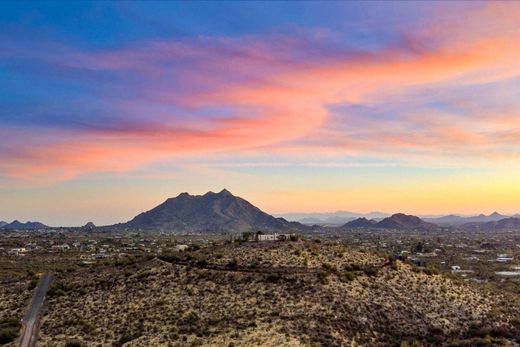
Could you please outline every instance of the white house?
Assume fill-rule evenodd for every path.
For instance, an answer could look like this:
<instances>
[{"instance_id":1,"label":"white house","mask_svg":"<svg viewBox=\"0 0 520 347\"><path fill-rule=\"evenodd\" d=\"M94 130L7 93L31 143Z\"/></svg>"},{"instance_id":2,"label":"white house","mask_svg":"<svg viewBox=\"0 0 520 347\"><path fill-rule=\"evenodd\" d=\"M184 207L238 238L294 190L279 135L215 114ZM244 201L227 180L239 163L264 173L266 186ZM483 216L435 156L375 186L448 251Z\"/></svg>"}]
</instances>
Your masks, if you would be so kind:
<instances>
[{"instance_id":1,"label":"white house","mask_svg":"<svg viewBox=\"0 0 520 347\"><path fill-rule=\"evenodd\" d=\"M291 234L281 234L275 233L273 234L256 234L256 240L259 241L282 241L289 240L291 236Z\"/></svg>"},{"instance_id":2,"label":"white house","mask_svg":"<svg viewBox=\"0 0 520 347\"><path fill-rule=\"evenodd\" d=\"M189 246L185 244L175 245L175 250L181 252L186 251L189 247Z\"/></svg>"},{"instance_id":3,"label":"white house","mask_svg":"<svg viewBox=\"0 0 520 347\"><path fill-rule=\"evenodd\" d=\"M28 250L24 247L20 247L22 248L13 248L8 251L8 255L16 255L16 256L20 255L24 255L27 251Z\"/></svg>"},{"instance_id":4,"label":"white house","mask_svg":"<svg viewBox=\"0 0 520 347\"><path fill-rule=\"evenodd\" d=\"M502 263L509 262L513 261L514 257L506 254L498 254L497 257L496 261Z\"/></svg>"}]
</instances>

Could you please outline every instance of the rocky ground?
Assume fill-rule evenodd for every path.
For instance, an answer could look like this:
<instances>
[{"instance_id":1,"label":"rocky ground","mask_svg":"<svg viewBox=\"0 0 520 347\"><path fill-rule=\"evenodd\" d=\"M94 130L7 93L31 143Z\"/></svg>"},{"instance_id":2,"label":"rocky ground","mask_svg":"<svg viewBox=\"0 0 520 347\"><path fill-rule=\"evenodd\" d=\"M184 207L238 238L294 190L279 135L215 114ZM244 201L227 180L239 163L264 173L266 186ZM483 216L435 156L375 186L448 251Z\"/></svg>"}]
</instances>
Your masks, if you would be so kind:
<instances>
[{"instance_id":1,"label":"rocky ground","mask_svg":"<svg viewBox=\"0 0 520 347\"><path fill-rule=\"evenodd\" d=\"M338 244L301 242L228 244L181 253L174 252L154 258L140 259L57 273L55 283L50 291L40 333L40 346L342 346L366 345L371 346L457 345L462 346L487 345L508 345L520 339L519 299L503 296L447 278L430 270L423 270L374 254L355 251Z\"/></svg>"}]
</instances>

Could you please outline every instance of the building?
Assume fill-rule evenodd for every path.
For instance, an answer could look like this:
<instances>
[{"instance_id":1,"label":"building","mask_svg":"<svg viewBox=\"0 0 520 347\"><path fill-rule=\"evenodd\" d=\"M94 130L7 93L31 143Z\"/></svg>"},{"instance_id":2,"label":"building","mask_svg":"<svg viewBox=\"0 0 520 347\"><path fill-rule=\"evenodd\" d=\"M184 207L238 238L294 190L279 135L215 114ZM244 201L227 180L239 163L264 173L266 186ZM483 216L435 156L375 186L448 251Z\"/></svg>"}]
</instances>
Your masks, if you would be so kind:
<instances>
[{"instance_id":1,"label":"building","mask_svg":"<svg viewBox=\"0 0 520 347\"><path fill-rule=\"evenodd\" d=\"M506 254L498 254L497 257L496 261L501 263L510 262L514 260L513 256L510 256Z\"/></svg>"},{"instance_id":2,"label":"building","mask_svg":"<svg viewBox=\"0 0 520 347\"><path fill-rule=\"evenodd\" d=\"M181 252L188 250L189 246L185 244L175 245L175 250Z\"/></svg>"},{"instance_id":3,"label":"building","mask_svg":"<svg viewBox=\"0 0 520 347\"><path fill-rule=\"evenodd\" d=\"M255 241L285 241L290 239L291 238L291 234L280 234L276 233L272 234L264 234L258 233L256 234L255 235Z\"/></svg>"},{"instance_id":4,"label":"building","mask_svg":"<svg viewBox=\"0 0 520 347\"><path fill-rule=\"evenodd\" d=\"M27 251L28 250L24 247L20 247L22 248L13 248L8 251L8 255L12 255L16 256L21 255L25 255L25 254Z\"/></svg>"}]
</instances>

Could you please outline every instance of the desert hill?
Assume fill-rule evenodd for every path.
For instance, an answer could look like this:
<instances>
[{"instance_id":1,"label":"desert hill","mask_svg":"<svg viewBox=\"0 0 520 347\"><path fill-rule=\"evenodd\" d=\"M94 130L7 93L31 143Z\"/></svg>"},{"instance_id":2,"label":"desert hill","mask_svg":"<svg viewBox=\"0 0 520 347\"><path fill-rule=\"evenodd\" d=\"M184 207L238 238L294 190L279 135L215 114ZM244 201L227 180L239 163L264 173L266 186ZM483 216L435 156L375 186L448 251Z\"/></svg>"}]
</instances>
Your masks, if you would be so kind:
<instances>
[{"instance_id":1,"label":"desert hill","mask_svg":"<svg viewBox=\"0 0 520 347\"><path fill-rule=\"evenodd\" d=\"M346 223L342 226L345 228L364 228L373 227L376 223L376 221L372 220L368 220L367 218L363 217L362 217Z\"/></svg>"},{"instance_id":2,"label":"desert hill","mask_svg":"<svg viewBox=\"0 0 520 347\"><path fill-rule=\"evenodd\" d=\"M387 346L448 346L505 345L510 341L520 338L516 317L520 313L518 305L501 294L482 292L475 287L374 254L356 251L337 244L306 242L267 243L252 243L220 245L187 252L164 254L154 259L129 261L58 273L49 295L40 333L41 346L62 345L66 341L75 340L84 346L344 346L354 345Z\"/></svg>"},{"instance_id":3,"label":"desert hill","mask_svg":"<svg viewBox=\"0 0 520 347\"><path fill-rule=\"evenodd\" d=\"M378 222L374 226L378 228L393 229L412 229L431 230L437 227L435 224L426 222L416 216L403 214L404 213L397 213Z\"/></svg>"}]
</instances>

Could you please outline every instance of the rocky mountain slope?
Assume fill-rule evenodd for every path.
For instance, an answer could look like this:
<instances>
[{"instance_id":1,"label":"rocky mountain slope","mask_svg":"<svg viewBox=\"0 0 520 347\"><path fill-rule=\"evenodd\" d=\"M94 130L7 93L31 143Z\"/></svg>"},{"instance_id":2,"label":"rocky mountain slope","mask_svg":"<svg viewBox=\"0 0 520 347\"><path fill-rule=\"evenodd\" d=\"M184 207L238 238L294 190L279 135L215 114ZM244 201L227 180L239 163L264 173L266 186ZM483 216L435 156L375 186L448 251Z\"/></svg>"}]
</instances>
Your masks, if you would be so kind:
<instances>
[{"instance_id":1,"label":"rocky mountain slope","mask_svg":"<svg viewBox=\"0 0 520 347\"><path fill-rule=\"evenodd\" d=\"M141 213L123 226L134 229L149 229L176 232L237 232L262 230L263 231L278 231L301 230L309 228L295 222L289 222L282 218L276 218L262 211L247 201L230 193L227 189L217 193L209 192L200 196L183 193L174 198L170 198L160 205L147 212Z\"/></svg>"}]
</instances>

